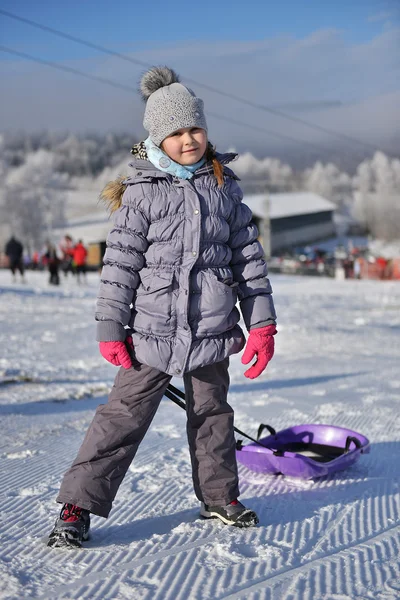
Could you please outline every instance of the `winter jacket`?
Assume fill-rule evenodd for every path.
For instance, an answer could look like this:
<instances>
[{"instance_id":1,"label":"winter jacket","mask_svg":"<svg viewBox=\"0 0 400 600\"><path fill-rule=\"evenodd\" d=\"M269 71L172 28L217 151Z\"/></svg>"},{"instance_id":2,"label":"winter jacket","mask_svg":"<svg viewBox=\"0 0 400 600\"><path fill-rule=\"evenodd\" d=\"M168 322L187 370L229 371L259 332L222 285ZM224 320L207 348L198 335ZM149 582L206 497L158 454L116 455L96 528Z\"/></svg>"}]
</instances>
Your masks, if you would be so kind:
<instances>
[{"instance_id":1,"label":"winter jacket","mask_svg":"<svg viewBox=\"0 0 400 600\"><path fill-rule=\"evenodd\" d=\"M44 263L49 266L56 267L60 264L60 258L58 254L57 249L54 245L51 245L47 247L46 251L43 255Z\"/></svg>"},{"instance_id":2,"label":"winter jacket","mask_svg":"<svg viewBox=\"0 0 400 600\"><path fill-rule=\"evenodd\" d=\"M82 266L86 264L87 251L83 244L79 243L77 243L74 248L73 251L73 259L75 266Z\"/></svg>"},{"instance_id":3,"label":"winter jacket","mask_svg":"<svg viewBox=\"0 0 400 600\"><path fill-rule=\"evenodd\" d=\"M158 170L147 160L136 159L130 164L133 172L126 180L109 183L102 196L114 209L114 225L108 236L95 315L98 341L124 340L128 333L132 336L135 354L138 361L172 375L180 376L198 367L217 362L242 349L246 340L238 324L240 317L236 304L238 299L247 329L274 323L276 318L263 250L257 239L258 233L250 210L242 201L243 196L236 175L224 165L224 186L219 189L210 162L196 171L191 180L181 180ZM223 165L229 163L237 155L229 153L217 157Z\"/></svg>"},{"instance_id":4,"label":"winter jacket","mask_svg":"<svg viewBox=\"0 0 400 600\"><path fill-rule=\"evenodd\" d=\"M21 243L15 238L12 236L5 246L5 253L7 257L8 257L10 261L18 261L22 259L23 253L23 247Z\"/></svg>"}]
</instances>

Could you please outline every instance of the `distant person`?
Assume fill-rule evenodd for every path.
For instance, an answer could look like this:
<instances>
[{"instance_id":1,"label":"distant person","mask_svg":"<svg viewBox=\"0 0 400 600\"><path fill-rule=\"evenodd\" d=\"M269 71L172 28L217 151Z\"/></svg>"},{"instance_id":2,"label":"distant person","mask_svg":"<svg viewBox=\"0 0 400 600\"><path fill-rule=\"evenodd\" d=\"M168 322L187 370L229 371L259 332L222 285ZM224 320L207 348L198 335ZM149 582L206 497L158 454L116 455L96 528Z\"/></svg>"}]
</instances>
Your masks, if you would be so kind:
<instances>
[{"instance_id":1,"label":"distant person","mask_svg":"<svg viewBox=\"0 0 400 600\"><path fill-rule=\"evenodd\" d=\"M238 500L239 493L233 410L227 400L229 385L229 355L241 352L247 340L239 325L240 315L235 303L240 300L241 312L249 334L242 364L257 360L243 375L251 379L258 378L274 355L275 313L264 255L250 209L242 202L243 194L237 182L238 178L227 165L237 156L233 153L218 154L209 142L202 100L181 84L172 69L153 68L143 76L141 87L146 103L144 126L150 132L147 140L135 146L132 174L124 184L118 180L107 185L102 195L114 212L114 225L108 237L96 309L97 335L101 355L113 365L121 366L107 403L99 406L74 463L64 476L57 500L63 507L48 541L50 547L80 546L89 536L90 513L107 518L117 492L173 376L182 377L186 392L188 441L190 449L194 490L200 504L200 515L205 518L216 518L228 526L251 527L258 523L258 516Z\"/></svg>"},{"instance_id":2,"label":"distant person","mask_svg":"<svg viewBox=\"0 0 400 600\"><path fill-rule=\"evenodd\" d=\"M383 278L388 280L392 279L393 275L393 259L387 259L385 269L384 267L384 271Z\"/></svg>"},{"instance_id":3,"label":"distant person","mask_svg":"<svg viewBox=\"0 0 400 600\"><path fill-rule=\"evenodd\" d=\"M25 283L24 271L23 250L23 244L12 235L6 244L5 249L5 253L8 258L10 271L11 269L13 283L16 283L16 276L17 270L20 274L21 278L21 282Z\"/></svg>"},{"instance_id":4,"label":"distant person","mask_svg":"<svg viewBox=\"0 0 400 600\"><path fill-rule=\"evenodd\" d=\"M361 279L361 272L362 262L360 257L356 256L354 260L354 278L357 279Z\"/></svg>"},{"instance_id":5,"label":"distant person","mask_svg":"<svg viewBox=\"0 0 400 600\"><path fill-rule=\"evenodd\" d=\"M36 250L35 250L32 255L32 257L31 266L32 270L38 270L40 267L40 253Z\"/></svg>"},{"instance_id":6,"label":"distant person","mask_svg":"<svg viewBox=\"0 0 400 600\"><path fill-rule=\"evenodd\" d=\"M86 280L86 270L87 250L83 244L82 240L79 240L77 244L74 246L73 257L73 265L74 269L77 279L78 284L82 283L81 282L81 274L85 282Z\"/></svg>"},{"instance_id":7,"label":"distant person","mask_svg":"<svg viewBox=\"0 0 400 600\"><path fill-rule=\"evenodd\" d=\"M376 260L376 263L378 267L378 273L379 279L383 280L387 278L387 270L388 260L382 256L378 256Z\"/></svg>"},{"instance_id":8,"label":"distant person","mask_svg":"<svg viewBox=\"0 0 400 600\"><path fill-rule=\"evenodd\" d=\"M74 243L72 237L67 234L61 240L59 245L59 249L61 253L61 269L65 277L70 273L74 274L73 262L74 248Z\"/></svg>"},{"instance_id":9,"label":"distant person","mask_svg":"<svg viewBox=\"0 0 400 600\"><path fill-rule=\"evenodd\" d=\"M345 280L346 279L352 278L354 274L353 272L354 262L354 258L350 255L348 255L343 261L343 267L345 276Z\"/></svg>"},{"instance_id":10,"label":"distant person","mask_svg":"<svg viewBox=\"0 0 400 600\"><path fill-rule=\"evenodd\" d=\"M61 262L60 256L56 246L52 242L47 242L45 250L43 255L44 261L47 266L49 274L49 285L60 285L59 269Z\"/></svg>"}]
</instances>

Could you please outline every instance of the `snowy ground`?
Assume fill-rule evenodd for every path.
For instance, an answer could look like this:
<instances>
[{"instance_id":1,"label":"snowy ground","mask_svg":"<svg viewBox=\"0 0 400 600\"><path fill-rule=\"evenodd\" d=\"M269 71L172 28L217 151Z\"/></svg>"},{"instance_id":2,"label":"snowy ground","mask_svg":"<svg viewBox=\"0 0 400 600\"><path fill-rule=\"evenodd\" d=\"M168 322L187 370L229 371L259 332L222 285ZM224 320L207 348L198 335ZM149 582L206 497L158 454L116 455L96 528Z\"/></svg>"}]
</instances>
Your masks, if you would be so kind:
<instances>
[{"instance_id":1,"label":"snowy ground","mask_svg":"<svg viewBox=\"0 0 400 600\"><path fill-rule=\"evenodd\" d=\"M245 379L239 357L232 359L230 399L236 410L236 426L254 435L260 422L267 422L279 429L299 423L329 423L355 429L371 439L371 452L346 471L315 482L260 475L240 467L242 500L259 513L261 522L257 528L244 531L197 518L198 507L191 488L190 466L185 436L185 413L165 399L121 488L109 520L94 518L92 539L82 551L50 551L44 543L58 510L54 501L62 475L74 457L97 405L104 402L117 370L102 359L95 344L93 313L99 275L91 274L87 286L78 287L72 278L59 288L48 288L46 273L28 273L28 284L11 286L9 272L0 271L0 433L0 597L15 600L23 598L121 600L268 600L400 599L400 283L389 282L340 281L273 275L273 283L279 322L276 356L263 376L252 382Z\"/></svg>"}]
</instances>

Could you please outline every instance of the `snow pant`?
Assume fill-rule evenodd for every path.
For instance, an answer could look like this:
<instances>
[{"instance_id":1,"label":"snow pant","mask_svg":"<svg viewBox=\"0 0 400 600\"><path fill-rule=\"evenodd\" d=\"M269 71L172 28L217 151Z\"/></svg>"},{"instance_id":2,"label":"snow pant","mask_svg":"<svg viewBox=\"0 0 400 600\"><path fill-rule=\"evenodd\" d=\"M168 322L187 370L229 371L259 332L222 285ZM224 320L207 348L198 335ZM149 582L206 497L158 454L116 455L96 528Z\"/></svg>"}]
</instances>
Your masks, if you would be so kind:
<instances>
[{"instance_id":1,"label":"snow pant","mask_svg":"<svg viewBox=\"0 0 400 600\"><path fill-rule=\"evenodd\" d=\"M171 377L157 369L135 362L129 370L121 368L117 375L107 403L98 407L74 463L64 476L57 501L61 503L72 503L102 517L108 516L119 487L157 410ZM227 402L229 379L229 358L221 362L200 368L185 374L184 381L187 409L187 433L191 459L194 490L198 499L210 505L226 505L239 496L233 418L233 410Z\"/></svg>"},{"instance_id":2,"label":"snow pant","mask_svg":"<svg viewBox=\"0 0 400 600\"><path fill-rule=\"evenodd\" d=\"M67 276L70 271L73 275L74 273L73 260L71 257L69 257L64 259L63 260L61 264L61 268L65 276Z\"/></svg>"},{"instance_id":3,"label":"snow pant","mask_svg":"<svg viewBox=\"0 0 400 600\"><path fill-rule=\"evenodd\" d=\"M58 265L51 265L50 263L49 268L49 276L50 274L49 280L49 284L54 285L59 285L60 283Z\"/></svg>"},{"instance_id":4,"label":"snow pant","mask_svg":"<svg viewBox=\"0 0 400 600\"><path fill-rule=\"evenodd\" d=\"M86 270L87 272L86 266L84 263L83 265L79 265L75 266L75 273L77 277L77 283L80 283L81 281L81 273L84 281L86 281Z\"/></svg>"},{"instance_id":5,"label":"snow pant","mask_svg":"<svg viewBox=\"0 0 400 600\"><path fill-rule=\"evenodd\" d=\"M10 259L10 269L13 276L16 274L16 271L20 271L19 272L22 277L24 274L24 266L22 260L23 259Z\"/></svg>"}]
</instances>

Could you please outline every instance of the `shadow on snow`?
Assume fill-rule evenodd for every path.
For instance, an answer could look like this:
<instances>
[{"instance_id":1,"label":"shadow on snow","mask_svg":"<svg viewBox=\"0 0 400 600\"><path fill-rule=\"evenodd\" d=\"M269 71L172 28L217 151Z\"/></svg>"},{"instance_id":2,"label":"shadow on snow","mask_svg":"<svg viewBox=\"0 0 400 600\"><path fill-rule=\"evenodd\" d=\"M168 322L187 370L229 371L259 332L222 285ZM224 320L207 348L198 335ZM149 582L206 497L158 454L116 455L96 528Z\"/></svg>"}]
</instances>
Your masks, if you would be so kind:
<instances>
[{"instance_id":1,"label":"shadow on snow","mask_svg":"<svg viewBox=\"0 0 400 600\"><path fill-rule=\"evenodd\" d=\"M101 395L101 397L57 399L52 400L0 405L0 415L18 414L27 415L39 415L55 413L74 412L94 409L100 403L107 402L107 396ZM249 384L231 384L229 393L238 393L263 391L296 387L325 383L331 380L342 379L346 377L351 377L362 375L362 372L346 373L342 374L289 379L258 382L251 381L251 391ZM45 383L71 383L71 380L50 380ZM14 385L20 382L15 382L7 381L2 385ZM91 381L87 382L79 380L75 383L97 383Z\"/></svg>"},{"instance_id":2,"label":"shadow on snow","mask_svg":"<svg viewBox=\"0 0 400 600\"><path fill-rule=\"evenodd\" d=\"M257 381L249 380L249 383L239 384L230 384L229 393L235 393L259 391L264 391L304 386L309 385L326 383L333 380L342 379L349 377L356 377L365 374L365 372L359 372L335 374L331 375L311 376L302 378L298 377L290 379Z\"/></svg>"}]
</instances>

